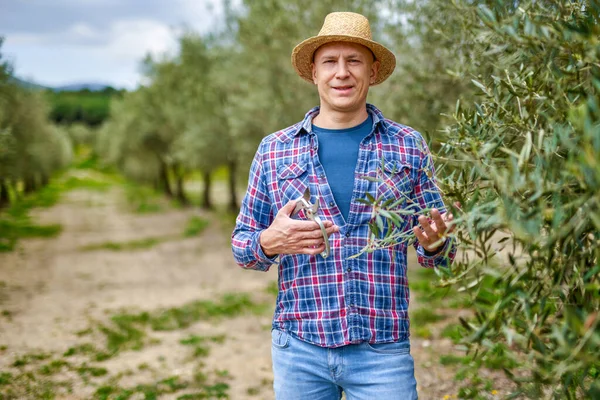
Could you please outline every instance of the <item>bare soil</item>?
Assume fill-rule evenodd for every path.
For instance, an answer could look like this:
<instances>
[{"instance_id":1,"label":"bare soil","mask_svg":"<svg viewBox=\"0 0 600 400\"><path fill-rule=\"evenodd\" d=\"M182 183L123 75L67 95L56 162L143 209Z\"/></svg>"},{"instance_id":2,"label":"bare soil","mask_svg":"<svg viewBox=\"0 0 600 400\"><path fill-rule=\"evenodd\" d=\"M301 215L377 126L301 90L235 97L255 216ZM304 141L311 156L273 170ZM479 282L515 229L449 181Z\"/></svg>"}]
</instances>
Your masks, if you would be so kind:
<instances>
[{"instance_id":1,"label":"bare soil","mask_svg":"<svg viewBox=\"0 0 600 400\"><path fill-rule=\"evenodd\" d=\"M63 225L63 232L57 238L20 241L18 250L0 255L0 341L0 371L14 371L13 361L22 355L43 352L61 355L69 348L90 340L90 336L82 336L81 332L100 323L108 323L110 316L119 311L135 312L180 306L198 299L219 299L224 293L252 293L254 300L273 303L273 298L266 289L276 278L275 270L264 273L242 270L235 264L231 255L228 228L214 215L195 209L174 209L154 214L136 214L127 209L122 190L116 187L108 192L77 190L66 193L60 203L52 208L34 211L34 219L40 223L57 223ZM125 387L176 375L188 379L201 367L210 379L217 378L228 383L230 399L273 399L269 331L272 308L268 312L195 323L188 328L165 332L150 332L154 341L141 349L120 352L114 358L94 364L108 370L114 382ZM453 352L453 343L447 339L420 339L413 335L412 347L420 399L440 399L456 393L458 385L454 380L455 369L439 365L439 355ZM175 237L181 234L189 218L194 215L209 219L212 224L197 237L165 241L151 248L125 251L83 250L83 246L113 242L124 242L152 237ZM225 335L223 343L210 343L210 353L200 360L178 341L192 334L207 337ZM92 397L102 380L93 379L87 383L78 381L71 388L72 393L57 394L58 398L81 399ZM105 339L97 333L91 333L93 340L100 342ZM186 391L160 397L175 399ZM409 268L419 268L412 254ZM416 307L419 299L412 299L411 307ZM68 377L68 373L64 372L57 377Z\"/></svg>"}]
</instances>

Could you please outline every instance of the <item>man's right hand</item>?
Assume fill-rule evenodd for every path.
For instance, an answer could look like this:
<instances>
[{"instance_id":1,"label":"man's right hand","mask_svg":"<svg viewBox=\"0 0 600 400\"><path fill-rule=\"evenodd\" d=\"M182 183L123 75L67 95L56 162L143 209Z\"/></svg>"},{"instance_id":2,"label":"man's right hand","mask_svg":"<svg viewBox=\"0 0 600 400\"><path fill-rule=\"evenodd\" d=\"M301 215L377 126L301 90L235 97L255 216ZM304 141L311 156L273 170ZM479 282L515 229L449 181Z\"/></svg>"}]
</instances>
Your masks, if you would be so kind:
<instances>
[{"instance_id":1,"label":"man's right hand","mask_svg":"<svg viewBox=\"0 0 600 400\"><path fill-rule=\"evenodd\" d=\"M287 203L284 207L280 209L271 225L261 233L259 240L262 249L266 256L271 257L280 254L307 254L314 255L322 253L325 249L325 245L323 236L319 226L315 221L309 221L295 220L290 217L294 210L297 202L293 200ZM328 236L339 231L339 227L330 221L322 221L326 229Z\"/></svg>"}]
</instances>

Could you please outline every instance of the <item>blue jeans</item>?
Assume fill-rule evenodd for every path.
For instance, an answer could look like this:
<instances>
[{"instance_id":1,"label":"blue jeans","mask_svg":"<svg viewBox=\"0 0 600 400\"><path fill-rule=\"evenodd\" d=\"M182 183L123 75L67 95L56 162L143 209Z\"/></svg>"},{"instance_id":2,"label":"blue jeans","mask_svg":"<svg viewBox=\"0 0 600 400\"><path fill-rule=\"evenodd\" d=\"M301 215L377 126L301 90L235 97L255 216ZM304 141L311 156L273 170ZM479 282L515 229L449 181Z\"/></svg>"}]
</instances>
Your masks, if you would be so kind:
<instances>
[{"instance_id":1,"label":"blue jeans","mask_svg":"<svg viewBox=\"0 0 600 400\"><path fill-rule=\"evenodd\" d=\"M339 400L343 390L348 400L417 400L416 381L414 375L414 361L410 353L410 341L381 344L364 343L344 346L337 348L323 348L300 340L284 332L274 329L272 333L272 355L274 378L274 392L277 400Z\"/></svg>"}]
</instances>

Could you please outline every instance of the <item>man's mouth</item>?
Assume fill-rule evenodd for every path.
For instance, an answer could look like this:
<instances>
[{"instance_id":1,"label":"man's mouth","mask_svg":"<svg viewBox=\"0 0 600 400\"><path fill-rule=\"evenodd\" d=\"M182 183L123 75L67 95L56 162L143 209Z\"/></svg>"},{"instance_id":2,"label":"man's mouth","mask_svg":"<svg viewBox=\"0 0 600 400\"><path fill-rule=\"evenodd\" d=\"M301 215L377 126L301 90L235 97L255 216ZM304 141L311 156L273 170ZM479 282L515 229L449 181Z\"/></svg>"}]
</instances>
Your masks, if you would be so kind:
<instances>
[{"instance_id":1,"label":"man's mouth","mask_svg":"<svg viewBox=\"0 0 600 400\"><path fill-rule=\"evenodd\" d=\"M341 93L346 93L350 91L353 87L354 86L340 86L336 87L333 87L333 89Z\"/></svg>"}]
</instances>

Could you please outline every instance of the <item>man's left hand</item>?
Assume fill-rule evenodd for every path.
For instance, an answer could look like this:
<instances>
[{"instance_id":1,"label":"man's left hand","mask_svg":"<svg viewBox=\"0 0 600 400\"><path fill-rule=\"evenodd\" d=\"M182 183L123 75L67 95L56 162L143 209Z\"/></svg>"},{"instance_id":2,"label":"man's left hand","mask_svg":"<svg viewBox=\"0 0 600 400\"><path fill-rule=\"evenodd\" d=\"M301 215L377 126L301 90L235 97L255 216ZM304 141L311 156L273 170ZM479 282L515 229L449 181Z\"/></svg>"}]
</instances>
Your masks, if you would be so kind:
<instances>
[{"instance_id":1,"label":"man's left hand","mask_svg":"<svg viewBox=\"0 0 600 400\"><path fill-rule=\"evenodd\" d=\"M420 226L413 227L413 231L422 247L427 251L431 253L434 253L440 249L445 243L446 235L451 232L453 228L451 222L453 219L453 215L449 212L442 214L435 208L431 210L431 223L426 216L420 215L418 219Z\"/></svg>"}]
</instances>

